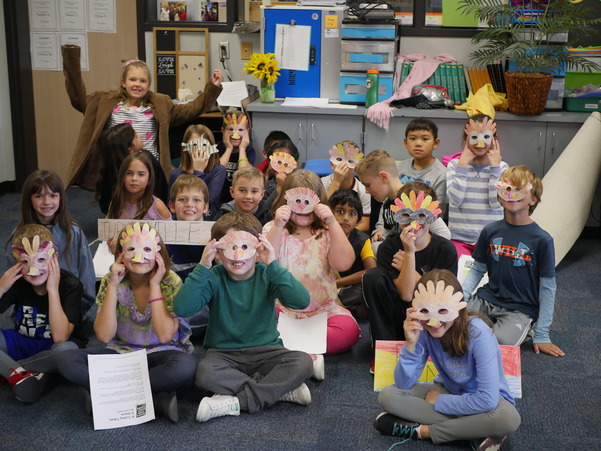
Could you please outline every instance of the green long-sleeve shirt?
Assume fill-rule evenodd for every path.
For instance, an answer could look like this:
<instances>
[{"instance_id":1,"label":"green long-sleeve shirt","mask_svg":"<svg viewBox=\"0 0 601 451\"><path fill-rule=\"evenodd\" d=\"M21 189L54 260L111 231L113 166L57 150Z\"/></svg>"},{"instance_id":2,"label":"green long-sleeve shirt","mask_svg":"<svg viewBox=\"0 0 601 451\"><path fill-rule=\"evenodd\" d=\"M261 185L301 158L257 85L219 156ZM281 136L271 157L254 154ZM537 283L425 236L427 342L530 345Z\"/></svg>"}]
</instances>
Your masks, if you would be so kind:
<instances>
[{"instance_id":1,"label":"green long-sleeve shirt","mask_svg":"<svg viewBox=\"0 0 601 451\"><path fill-rule=\"evenodd\" d=\"M309 305L310 297L306 288L287 270L274 261L268 267L262 263L255 263L255 273L247 280L237 281L230 278L222 265L216 265L210 270L199 264L190 274L174 299L174 311L178 316L189 317L208 304L210 308L209 322L204 342L204 347L228 349L282 344L277 327L277 318L275 312L275 298L279 299L283 305L296 309L304 309Z\"/></svg>"}]
</instances>

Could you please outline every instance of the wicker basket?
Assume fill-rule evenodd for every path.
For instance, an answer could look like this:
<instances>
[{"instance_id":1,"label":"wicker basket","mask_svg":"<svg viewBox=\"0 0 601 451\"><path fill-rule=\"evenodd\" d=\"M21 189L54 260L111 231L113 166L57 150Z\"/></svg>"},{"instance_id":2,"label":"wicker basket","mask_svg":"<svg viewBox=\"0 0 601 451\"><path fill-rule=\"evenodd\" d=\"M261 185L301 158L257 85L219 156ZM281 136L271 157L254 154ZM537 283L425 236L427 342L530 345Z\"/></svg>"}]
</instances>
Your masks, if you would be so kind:
<instances>
[{"instance_id":1,"label":"wicker basket","mask_svg":"<svg viewBox=\"0 0 601 451\"><path fill-rule=\"evenodd\" d=\"M509 110L516 115L531 116L540 114L544 111L553 78L552 74L544 72L531 73L523 72L512 72L510 71L505 73L505 77Z\"/></svg>"}]
</instances>

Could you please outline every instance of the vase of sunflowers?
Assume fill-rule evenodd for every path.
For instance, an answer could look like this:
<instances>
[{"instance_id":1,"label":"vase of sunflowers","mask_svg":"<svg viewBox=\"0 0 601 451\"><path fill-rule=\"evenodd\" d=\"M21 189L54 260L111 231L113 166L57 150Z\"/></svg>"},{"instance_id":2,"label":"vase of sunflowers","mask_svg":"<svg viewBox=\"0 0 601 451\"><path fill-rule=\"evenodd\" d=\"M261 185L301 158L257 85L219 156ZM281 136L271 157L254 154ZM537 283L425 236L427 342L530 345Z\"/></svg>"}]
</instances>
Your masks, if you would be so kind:
<instances>
[{"instance_id":1,"label":"vase of sunflowers","mask_svg":"<svg viewBox=\"0 0 601 451\"><path fill-rule=\"evenodd\" d=\"M245 64L243 71L253 76L261 81L260 96L260 101L263 103L273 103L275 100L275 83L280 74L277 60L275 58L275 54L271 53L263 54L257 53L253 53L249 62Z\"/></svg>"}]
</instances>

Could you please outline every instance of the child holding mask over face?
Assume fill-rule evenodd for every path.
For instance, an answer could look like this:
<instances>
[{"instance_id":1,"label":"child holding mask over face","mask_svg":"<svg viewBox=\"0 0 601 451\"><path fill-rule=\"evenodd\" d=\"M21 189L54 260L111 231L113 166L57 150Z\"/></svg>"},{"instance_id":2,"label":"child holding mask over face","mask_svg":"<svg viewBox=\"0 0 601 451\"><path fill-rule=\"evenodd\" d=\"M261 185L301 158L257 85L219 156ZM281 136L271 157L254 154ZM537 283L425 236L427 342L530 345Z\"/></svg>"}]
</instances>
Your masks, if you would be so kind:
<instances>
[{"instance_id":1,"label":"child holding mask over face","mask_svg":"<svg viewBox=\"0 0 601 451\"><path fill-rule=\"evenodd\" d=\"M145 349L147 354L150 383L156 411L174 422L178 421L176 389L194 378L197 362L192 355L193 347L189 339L191 332L187 321L174 314L174 298L181 285L181 280L170 268L170 260L166 247L161 245L161 240L155 229L139 222L127 226L120 234L116 250L118 256L109 273L102 278L97 298L98 314L94 323L94 330L99 340L107 344L107 348L93 348L75 351L66 351L57 356L57 365L62 375L70 381L85 388L89 388L88 354L98 354L125 353Z\"/></svg>"},{"instance_id":2,"label":"child holding mask over face","mask_svg":"<svg viewBox=\"0 0 601 451\"><path fill-rule=\"evenodd\" d=\"M338 304L338 298L336 280L336 271L347 271L355 260L354 251L332 211L326 204L325 190L318 176L313 172L306 170L296 170L287 177L282 187L282 192L273 204L274 220L265 225L264 229L275 250L278 262L289 270L309 291L311 298L309 307L301 310L291 309L278 305L281 310L290 317L300 319L310 317L323 312L328 314L326 354L335 354L347 351L358 341L360 330L356 321L347 309ZM323 361L318 357L314 377L323 380Z\"/></svg>"},{"instance_id":3,"label":"child holding mask over face","mask_svg":"<svg viewBox=\"0 0 601 451\"><path fill-rule=\"evenodd\" d=\"M361 199L363 214L356 226L357 229L364 232L368 232L370 227L371 197L362 183L354 176L355 168L364 155L359 151L359 147L355 142L348 140L344 140L332 147L329 152L330 156L330 167L334 170L333 174L328 175L321 178L327 193L328 200L336 190L343 189L350 189L356 192Z\"/></svg>"},{"instance_id":4,"label":"child holding mask over face","mask_svg":"<svg viewBox=\"0 0 601 451\"><path fill-rule=\"evenodd\" d=\"M183 136L181 160L180 167L173 169L170 176L169 183L169 191L177 178L183 174L191 174L197 176L205 182L209 191L209 198L204 201L208 203L209 209L206 220L214 220L217 216L221 203L220 201L221 193L225 179L226 173L225 167L220 163L220 159L217 147L214 142L214 138L212 132L206 126L199 124L194 124L187 128Z\"/></svg>"},{"instance_id":5,"label":"child holding mask over face","mask_svg":"<svg viewBox=\"0 0 601 451\"><path fill-rule=\"evenodd\" d=\"M497 198L495 185L499 178L502 171L508 168L508 164L501 160L500 148L496 133L496 124L488 115L478 114L471 117L466 125L464 136L465 146L459 159L450 160L447 169L446 176L447 196L449 203L449 212L448 223L451 234L451 239L457 250L458 256L465 254L471 255L483 227L489 223L503 218L503 209Z\"/></svg>"},{"instance_id":6,"label":"child holding mask over face","mask_svg":"<svg viewBox=\"0 0 601 451\"><path fill-rule=\"evenodd\" d=\"M484 317L467 309L459 283L453 274L446 270L432 270L421 277L414 294L412 307L408 308L403 325L406 342L400 353L394 374L394 384L383 388L379 396L379 404L386 410L377 417L374 426L384 435L391 435L413 440L430 439L437 444L460 440L473 440L478 451L497 450L506 444L507 436L518 428L521 421L504 375L499 345L492 331L490 323ZM434 384L418 383L418 379L426 363L429 356L439 373L434 380Z\"/></svg>"},{"instance_id":7,"label":"child holding mask over face","mask_svg":"<svg viewBox=\"0 0 601 451\"><path fill-rule=\"evenodd\" d=\"M228 202L232 199L230 191L234 173L240 168L248 166L253 166L255 161L255 150L250 144L251 131L249 121L246 115L239 111L232 110L227 112L224 117L222 126L223 140L217 144L219 152L221 164L226 167L226 179L221 192L221 204Z\"/></svg>"}]
</instances>

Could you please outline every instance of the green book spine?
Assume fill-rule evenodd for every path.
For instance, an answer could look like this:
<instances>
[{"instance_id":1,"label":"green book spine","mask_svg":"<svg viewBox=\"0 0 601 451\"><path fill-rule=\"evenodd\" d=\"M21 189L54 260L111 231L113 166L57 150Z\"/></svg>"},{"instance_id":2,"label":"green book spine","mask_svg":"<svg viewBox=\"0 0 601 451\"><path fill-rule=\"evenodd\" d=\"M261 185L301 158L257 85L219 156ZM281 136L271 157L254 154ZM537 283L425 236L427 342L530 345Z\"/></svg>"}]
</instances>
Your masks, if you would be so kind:
<instances>
[{"instance_id":1,"label":"green book spine","mask_svg":"<svg viewBox=\"0 0 601 451\"><path fill-rule=\"evenodd\" d=\"M406 63L403 63L401 79L401 84L407 77L412 67L412 63L404 62Z\"/></svg>"},{"instance_id":2,"label":"green book spine","mask_svg":"<svg viewBox=\"0 0 601 451\"><path fill-rule=\"evenodd\" d=\"M458 99L460 96L459 76L458 69L458 65L456 64L452 64L451 67L452 73L453 89L455 94L454 103L459 103Z\"/></svg>"},{"instance_id":3,"label":"green book spine","mask_svg":"<svg viewBox=\"0 0 601 451\"><path fill-rule=\"evenodd\" d=\"M460 103L462 103L466 102L467 96L467 91L465 78L465 74L464 65L460 64L458 65L457 66L457 73L459 85L459 95L458 99Z\"/></svg>"},{"instance_id":4,"label":"green book spine","mask_svg":"<svg viewBox=\"0 0 601 451\"><path fill-rule=\"evenodd\" d=\"M442 80L442 84L446 89L448 94L452 101L453 99L454 101L454 95L452 87L452 81L450 72L448 64L443 64L439 66L441 70Z\"/></svg>"}]
</instances>

